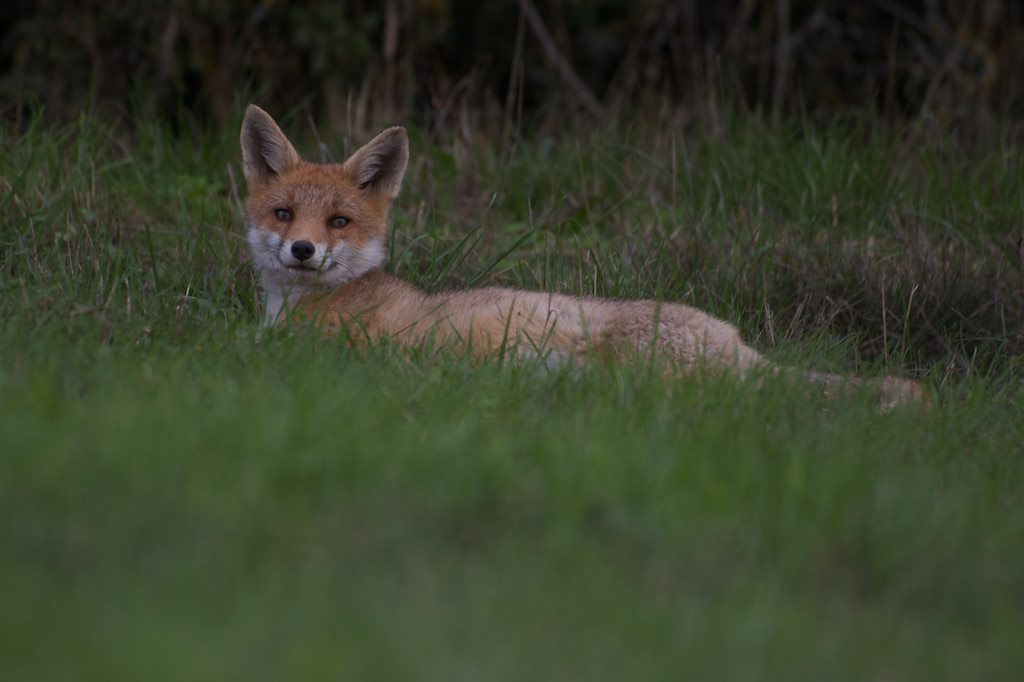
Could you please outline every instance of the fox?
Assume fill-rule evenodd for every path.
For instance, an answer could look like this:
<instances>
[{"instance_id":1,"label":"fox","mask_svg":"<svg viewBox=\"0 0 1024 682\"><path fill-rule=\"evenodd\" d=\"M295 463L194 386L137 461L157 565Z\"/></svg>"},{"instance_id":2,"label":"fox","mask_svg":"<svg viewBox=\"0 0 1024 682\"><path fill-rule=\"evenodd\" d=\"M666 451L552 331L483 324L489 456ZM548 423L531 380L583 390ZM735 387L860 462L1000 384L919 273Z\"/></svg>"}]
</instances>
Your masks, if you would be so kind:
<instances>
[{"instance_id":1,"label":"fox","mask_svg":"<svg viewBox=\"0 0 1024 682\"><path fill-rule=\"evenodd\" d=\"M367 344L389 339L403 346L433 344L482 357L500 353L514 358L539 358L545 363L627 362L639 356L656 356L670 374L681 379L700 370L736 376L794 374L818 387L831 398L861 386L872 391L883 411L906 404L928 401L919 382L894 376L871 379L787 368L776 364L743 341L736 327L697 308L680 303L649 300L621 300L494 287L428 293L385 271L390 207L401 190L410 155L408 134L403 127L387 127L339 164L304 161L269 113L251 103L244 113L240 137L243 171L248 191L243 206L252 262L265 295L264 324L273 325L295 320L316 324L327 337L341 336L351 344Z\"/></svg>"}]
</instances>

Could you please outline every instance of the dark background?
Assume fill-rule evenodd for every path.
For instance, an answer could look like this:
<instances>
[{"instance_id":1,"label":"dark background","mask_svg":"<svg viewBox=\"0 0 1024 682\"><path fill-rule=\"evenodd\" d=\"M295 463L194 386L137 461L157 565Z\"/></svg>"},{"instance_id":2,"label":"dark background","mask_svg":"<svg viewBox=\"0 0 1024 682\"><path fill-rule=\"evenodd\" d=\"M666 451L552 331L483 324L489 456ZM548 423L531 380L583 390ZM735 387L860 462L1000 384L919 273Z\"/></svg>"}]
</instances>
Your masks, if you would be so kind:
<instances>
[{"instance_id":1,"label":"dark background","mask_svg":"<svg viewBox=\"0 0 1024 682\"><path fill-rule=\"evenodd\" d=\"M465 104L486 122L543 123L576 111L597 118L627 115L636 107L667 105L699 115L723 99L774 117L866 110L892 120L928 118L977 139L1003 132L1024 113L1024 10L1016 0L867 0L860 2L817 0L533 0L542 29L525 20L521 1L377 0L283 2L85 0L80 2L7 0L0 11L0 116L18 120L41 104L49 117L71 119L87 105L125 116L156 115L222 125L237 115L241 102L251 99L304 110L314 117L337 116L354 108L373 116L410 115L437 122Z\"/></svg>"}]
</instances>

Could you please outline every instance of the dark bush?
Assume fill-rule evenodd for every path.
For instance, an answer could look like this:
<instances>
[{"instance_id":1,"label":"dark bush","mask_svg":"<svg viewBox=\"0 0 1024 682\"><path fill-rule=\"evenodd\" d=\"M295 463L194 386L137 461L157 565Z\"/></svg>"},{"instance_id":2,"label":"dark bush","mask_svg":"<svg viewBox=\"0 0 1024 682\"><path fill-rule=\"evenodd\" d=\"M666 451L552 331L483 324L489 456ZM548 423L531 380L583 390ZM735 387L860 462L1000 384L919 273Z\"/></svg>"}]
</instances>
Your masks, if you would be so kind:
<instances>
[{"instance_id":1,"label":"dark bush","mask_svg":"<svg viewBox=\"0 0 1024 682\"><path fill-rule=\"evenodd\" d=\"M332 2L182 0L142 3L125 0L8 2L0 12L0 85L6 117L17 116L37 99L55 116L67 118L87 104L188 114L222 124L236 109L237 99L252 98L299 106L318 115L341 111L423 113L441 117L452 102L471 95L497 115L542 114L591 102L591 113L619 112L650 96L699 112L721 94L775 115L871 108L891 118L926 117L984 135L1023 110L1018 74L1024 71L1024 11L1018 3L996 0L963 3L950 0L873 0L851 3L834 0L730 0L708 4L689 0L547 0L483 3L472 0L404 0ZM542 30L522 19L521 8L536 7Z\"/></svg>"}]
</instances>

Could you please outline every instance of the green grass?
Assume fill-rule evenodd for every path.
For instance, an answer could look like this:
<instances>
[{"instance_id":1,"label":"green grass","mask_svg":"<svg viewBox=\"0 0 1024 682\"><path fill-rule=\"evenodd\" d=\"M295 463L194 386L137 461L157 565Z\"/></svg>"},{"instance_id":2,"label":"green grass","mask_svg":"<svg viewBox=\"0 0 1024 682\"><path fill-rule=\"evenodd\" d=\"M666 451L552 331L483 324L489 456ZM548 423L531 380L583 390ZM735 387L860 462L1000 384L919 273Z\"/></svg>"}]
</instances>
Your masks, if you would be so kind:
<instances>
[{"instance_id":1,"label":"green grass","mask_svg":"<svg viewBox=\"0 0 1024 682\"><path fill-rule=\"evenodd\" d=\"M869 122L819 129L769 128L755 118L728 118L717 132L650 125L523 139L505 149L474 130L470 141L413 133L413 162L397 215L390 269L428 288L494 283L614 296L654 296L697 304L738 323L755 345L789 364L870 374L888 371L921 377L937 391L934 410L879 414L866 395L828 404L801 388L774 381L759 387L706 378L670 385L643 366L555 371L379 347L358 352L301 330L260 330L258 294L247 263L228 163L235 163L235 130L211 133L201 146L152 125L117 130L89 117L63 130L38 119L25 131L0 130L0 605L0 668L5 679L923 679L1015 679L1024 661L1024 416L1021 263L1014 248L1024 216L1020 153L967 153L934 135L907 149L902 132L878 130ZM341 130L326 143L341 150Z\"/></svg>"}]
</instances>

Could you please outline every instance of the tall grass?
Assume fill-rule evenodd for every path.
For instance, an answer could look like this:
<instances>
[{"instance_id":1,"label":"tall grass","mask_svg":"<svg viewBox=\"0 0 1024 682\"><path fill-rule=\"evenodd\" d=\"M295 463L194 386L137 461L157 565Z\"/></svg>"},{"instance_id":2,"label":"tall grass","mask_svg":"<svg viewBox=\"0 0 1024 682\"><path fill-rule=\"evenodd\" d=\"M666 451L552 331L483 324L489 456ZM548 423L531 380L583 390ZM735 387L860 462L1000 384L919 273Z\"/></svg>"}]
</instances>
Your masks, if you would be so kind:
<instances>
[{"instance_id":1,"label":"tall grass","mask_svg":"<svg viewBox=\"0 0 1024 682\"><path fill-rule=\"evenodd\" d=\"M504 147L470 128L430 137L413 130L413 162L395 213L391 269L429 288L491 283L619 297L656 297L692 303L740 323L746 333L769 349L788 339L846 338L866 361L945 375L1012 366L1024 347L1024 257L1021 245L1023 162L1011 149L970 155L936 134L907 147L898 133L864 120L822 126L768 126L755 117L733 115L715 132L657 121L591 131L585 136L524 138ZM70 326L85 315L122 330L126 323L152 327L155 318L182 324L185 309L205 308L205 315L233 319L256 308L254 281L246 266L237 205L241 182L233 131L192 139L175 137L149 123L125 134L86 116L75 125L54 130L35 120L24 133L4 130L4 285L18 291L3 303L38 320L45 313ZM346 131L316 131L329 157L339 159L363 140ZM306 150L317 149L306 123L285 119Z\"/></svg>"},{"instance_id":2,"label":"tall grass","mask_svg":"<svg viewBox=\"0 0 1024 682\"><path fill-rule=\"evenodd\" d=\"M638 366L556 370L376 347L357 351L300 330L261 329L258 294L242 241L235 129L186 139L149 123L122 130L89 116L58 129L37 118L24 130L0 130L0 538L0 667L7 678L255 678L511 679L540 678L1012 679L1020 670L1024 583L1022 305L1020 157L1014 150L967 154L934 133L915 140L867 121L771 126L756 117L729 115L713 130L659 121L495 141L470 125L447 134L412 128L413 161L396 211L389 269L427 288L498 284L620 297L647 296L696 304L739 324L757 347L791 364L869 373L883 370L920 376L939 391L933 410L879 415L866 395L830 404L785 383L742 384L705 378L672 384ZM358 131L317 131L336 160L361 141ZM314 136L296 116L284 124L303 150L315 150Z\"/></svg>"}]
</instances>

